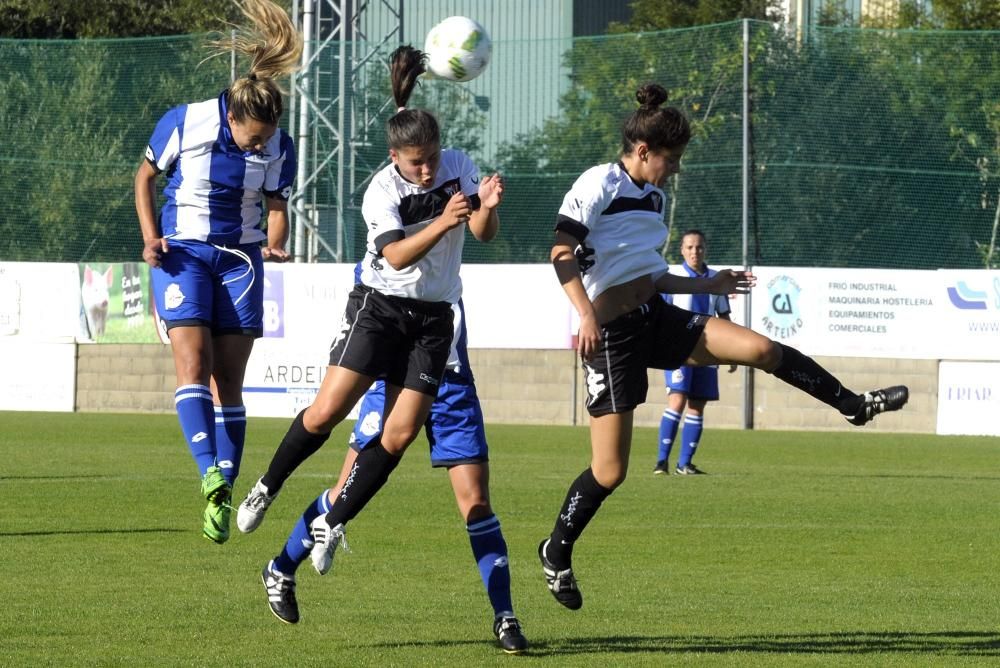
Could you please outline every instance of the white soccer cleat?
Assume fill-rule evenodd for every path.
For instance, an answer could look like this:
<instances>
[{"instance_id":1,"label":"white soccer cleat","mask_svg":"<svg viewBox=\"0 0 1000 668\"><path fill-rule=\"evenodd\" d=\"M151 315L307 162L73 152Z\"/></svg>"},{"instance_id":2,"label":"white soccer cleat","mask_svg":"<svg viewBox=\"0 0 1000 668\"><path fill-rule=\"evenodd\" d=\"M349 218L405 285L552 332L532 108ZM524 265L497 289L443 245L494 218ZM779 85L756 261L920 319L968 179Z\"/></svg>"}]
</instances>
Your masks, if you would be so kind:
<instances>
[{"instance_id":1,"label":"white soccer cleat","mask_svg":"<svg viewBox=\"0 0 1000 668\"><path fill-rule=\"evenodd\" d=\"M319 515L312 522L310 528L314 543L310 553L310 558L314 568L320 575L325 575L332 566L335 551L338 545L343 541L343 550L348 551L347 543L344 537L344 527L342 523L334 527L330 527L326 520L326 515Z\"/></svg>"},{"instance_id":2,"label":"white soccer cleat","mask_svg":"<svg viewBox=\"0 0 1000 668\"><path fill-rule=\"evenodd\" d=\"M249 533L255 530L262 522L268 508L276 498L277 493L271 496L260 478L254 485L240 504L237 511L236 525L242 533Z\"/></svg>"}]
</instances>

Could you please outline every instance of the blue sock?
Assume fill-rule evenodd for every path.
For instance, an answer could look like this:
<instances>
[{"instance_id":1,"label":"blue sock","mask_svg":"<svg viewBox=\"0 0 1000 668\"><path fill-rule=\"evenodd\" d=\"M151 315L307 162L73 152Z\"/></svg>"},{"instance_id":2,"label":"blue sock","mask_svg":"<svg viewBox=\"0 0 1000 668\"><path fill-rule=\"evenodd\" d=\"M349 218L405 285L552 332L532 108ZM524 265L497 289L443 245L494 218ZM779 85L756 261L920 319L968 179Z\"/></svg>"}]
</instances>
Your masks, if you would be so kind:
<instances>
[{"instance_id":1,"label":"blue sock","mask_svg":"<svg viewBox=\"0 0 1000 668\"><path fill-rule=\"evenodd\" d=\"M182 432L202 476L207 472L208 468L216 465L214 410L212 395L210 389L203 385L184 385L175 390L175 404Z\"/></svg>"},{"instance_id":2,"label":"blue sock","mask_svg":"<svg viewBox=\"0 0 1000 668\"><path fill-rule=\"evenodd\" d=\"M481 520L477 520L467 526L473 554L475 558L495 616L513 616L513 607L511 596L507 546L502 534L499 521L494 514Z\"/></svg>"},{"instance_id":3,"label":"blue sock","mask_svg":"<svg viewBox=\"0 0 1000 668\"><path fill-rule=\"evenodd\" d=\"M327 513L330 508L327 491L325 491L307 507L290 534L283 550L273 561L273 566L276 570L289 576L294 575L299 565L307 558L314 543L310 531L311 522L318 516Z\"/></svg>"},{"instance_id":4,"label":"blue sock","mask_svg":"<svg viewBox=\"0 0 1000 668\"><path fill-rule=\"evenodd\" d=\"M694 416L689 414L685 418L681 437L682 441L682 446L676 467L681 468L690 464L701 437L703 426L703 416Z\"/></svg>"},{"instance_id":5,"label":"blue sock","mask_svg":"<svg viewBox=\"0 0 1000 668\"><path fill-rule=\"evenodd\" d=\"M244 447L246 431L246 408L242 406L232 406L214 407L215 421L215 439L218 465L227 481L233 486L239 473Z\"/></svg>"},{"instance_id":6,"label":"blue sock","mask_svg":"<svg viewBox=\"0 0 1000 668\"><path fill-rule=\"evenodd\" d=\"M681 418L680 414L670 409L666 409L662 414L659 431L659 453L657 461L667 461L675 438L677 433Z\"/></svg>"}]
</instances>

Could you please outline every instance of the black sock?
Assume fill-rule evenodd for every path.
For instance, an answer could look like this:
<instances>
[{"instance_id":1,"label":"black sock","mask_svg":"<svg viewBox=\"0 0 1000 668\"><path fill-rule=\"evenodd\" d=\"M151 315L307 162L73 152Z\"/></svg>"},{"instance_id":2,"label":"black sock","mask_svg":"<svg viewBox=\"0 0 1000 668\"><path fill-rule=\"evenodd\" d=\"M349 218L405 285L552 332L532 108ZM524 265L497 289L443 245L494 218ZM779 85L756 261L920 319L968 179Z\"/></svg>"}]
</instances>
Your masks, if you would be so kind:
<instances>
[{"instance_id":1,"label":"black sock","mask_svg":"<svg viewBox=\"0 0 1000 668\"><path fill-rule=\"evenodd\" d=\"M782 359L778 367L771 373L776 377L821 401L837 409L844 414L853 414L857 409L860 397L846 388L831 374L811 358L794 348L778 343L782 351Z\"/></svg>"},{"instance_id":2,"label":"black sock","mask_svg":"<svg viewBox=\"0 0 1000 668\"><path fill-rule=\"evenodd\" d=\"M269 495L274 495L296 468L313 454L328 440L330 433L316 434L308 431L303 424L304 409L297 415L272 458L267 471L262 478L263 483L267 488Z\"/></svg>"},{"instance_id":3,"label":"black sock","mask_svg":"<svg viewBox=\"0 0 1000 668\"><path fill-rule=\"evenodd\" d=\"M595 479L592 471L588 466L570 486L558 517L545 553L547 559L559 569L568 568L571 562L573 545L596 514L602 503L614 491L601 486Z\"/></svg>"},{"instance_id":4,"label":"black sock","mask_svg":"<svg viewBox=\"0 0 1000 668\"><path fill-rule=\"evenodd\" d=\"M389 453L377 438L367 445L359 454L335 502L326 516L327 523L333 527L339 524L345 524L356 516L384 485L392 472L401 460L401 456L396 456Z\"/></svg>"}]
</instances>

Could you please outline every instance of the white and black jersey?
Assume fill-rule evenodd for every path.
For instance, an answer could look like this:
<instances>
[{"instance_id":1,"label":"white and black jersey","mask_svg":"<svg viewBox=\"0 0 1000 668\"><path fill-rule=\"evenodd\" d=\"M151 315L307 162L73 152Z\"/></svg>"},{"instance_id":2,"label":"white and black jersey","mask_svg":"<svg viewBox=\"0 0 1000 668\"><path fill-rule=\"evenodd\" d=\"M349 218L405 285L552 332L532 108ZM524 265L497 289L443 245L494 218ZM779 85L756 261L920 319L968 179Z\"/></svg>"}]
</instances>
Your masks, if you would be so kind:
<instances>
[{"instance_id":1,"label":"white and black jersey","mask_svg":"<svg viewBox=\"0 0 1000 668\"><path fill-rule=\"evenodd\" d=\"M456 303L463 293L459 271L464 243L465 225L459 225L448 232L417 263L400 270L393 269L382 256L382 249L387 245L418 232L442 214L450 198L459 191L469 196L474 210L479 208L479 172L472 160L461 150L447 149L442 152L440 164L433 185L426 189L402 178L394 164L390 164L374 176L364 195L362 213L368 229L366 254L362 263L360 279L362 283L384 294L420 300Z\"/></svg>"},{"instance_id":2,"label":"white and black jersey","mask_svg":"<svg viewBox=\"0 0 1000 668\"><path fill-rule=\"evenodd\" d=\"M659 251L667 239L668 229L663 220L666 197L662 189L648 183L641 187L632 180L621 162L593 166L579 177L565 196L557 218L556 229L572 236L579 244L575 250L584 286L590 299L594 300L607 289L646 274L662 274L669 268Z\"/></svg>"}]
</instances>

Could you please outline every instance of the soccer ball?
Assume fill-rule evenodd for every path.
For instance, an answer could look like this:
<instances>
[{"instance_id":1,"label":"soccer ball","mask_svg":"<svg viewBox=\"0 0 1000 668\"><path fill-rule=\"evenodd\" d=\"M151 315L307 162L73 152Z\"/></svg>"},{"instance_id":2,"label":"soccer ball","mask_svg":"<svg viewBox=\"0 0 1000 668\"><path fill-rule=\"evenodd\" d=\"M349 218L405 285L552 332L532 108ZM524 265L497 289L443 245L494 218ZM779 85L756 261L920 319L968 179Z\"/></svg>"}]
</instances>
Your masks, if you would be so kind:
<instances>
[{"instance_id":1,"label":"soccer ball","mask_svg":"<svg viewBox=\"0 0 1000 668\"><path fill-rule=\"evenodd\" d=\"M453 81L462 82L469 81L479 76L488 64L491 53L491 40L485 28L474 20L461 16L452 16L435 25L427 34L424 51L427 55L427 64L430 71L438 77Z\"/></svg>"}]
</instances>

